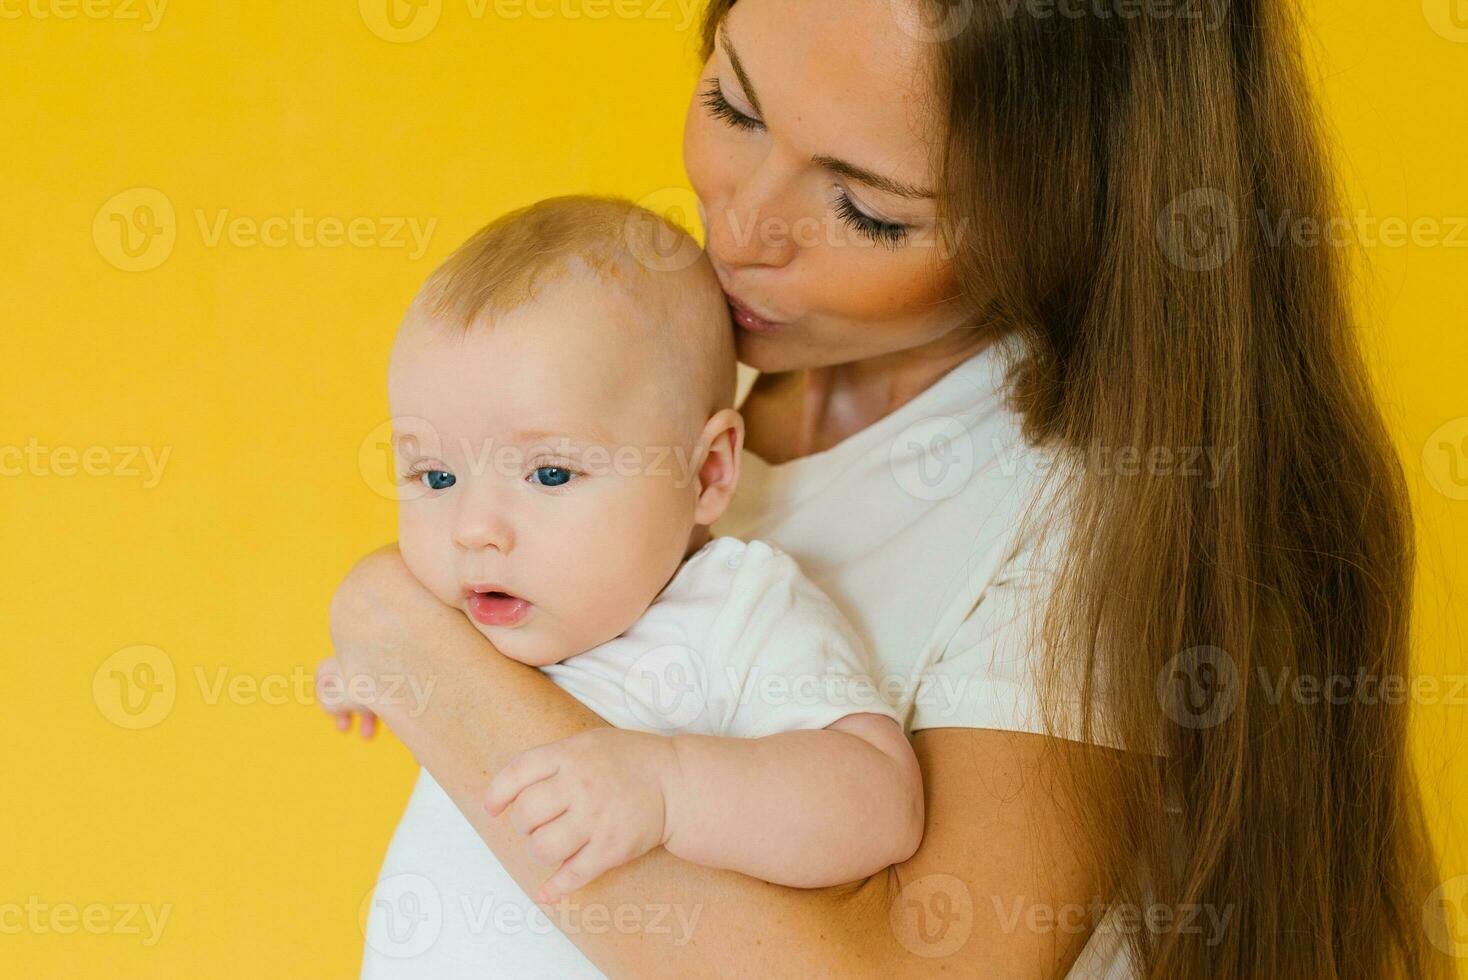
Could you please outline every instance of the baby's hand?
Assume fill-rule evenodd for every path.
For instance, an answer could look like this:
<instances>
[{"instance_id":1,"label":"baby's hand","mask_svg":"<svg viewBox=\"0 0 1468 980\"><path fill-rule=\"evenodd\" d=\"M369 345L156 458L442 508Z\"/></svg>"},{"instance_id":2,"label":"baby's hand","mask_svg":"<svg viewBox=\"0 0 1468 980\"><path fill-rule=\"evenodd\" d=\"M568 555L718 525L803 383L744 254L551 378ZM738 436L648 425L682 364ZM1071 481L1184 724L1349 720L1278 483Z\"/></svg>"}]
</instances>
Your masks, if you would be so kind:
<instances>
[{"instance_id":1,"label":"baby's hand","mask_svg":"<svg viewBox=\"0 0 1468 980\"><path fill-rule=\"evenodd\" d=\"M611 869L629 861L666 842L669 825L664 781L678 763L671 738L603 727L519 753L491 781L485 806L494 817L508 810L515 830L527 835L530 854L538 863L560 866L535 895L536 902L552 903Z\"/></svg>"},{"instance_id":2,"label":"baby's hand","mask_svg":"<svg viewBox=\"0 0 1468 980\"><path fill-rule=\"evenodd\" d=\"M349 731L353 714L360 713L361 717L360 733L362 738L370 739L376 731L377 717L372 711L352 700L348 693L337 657L330 657L320 662L315 673L315 689L318 702L325 712L334 716L338 730L344 732Z\"/></svg>"}]
</instances>

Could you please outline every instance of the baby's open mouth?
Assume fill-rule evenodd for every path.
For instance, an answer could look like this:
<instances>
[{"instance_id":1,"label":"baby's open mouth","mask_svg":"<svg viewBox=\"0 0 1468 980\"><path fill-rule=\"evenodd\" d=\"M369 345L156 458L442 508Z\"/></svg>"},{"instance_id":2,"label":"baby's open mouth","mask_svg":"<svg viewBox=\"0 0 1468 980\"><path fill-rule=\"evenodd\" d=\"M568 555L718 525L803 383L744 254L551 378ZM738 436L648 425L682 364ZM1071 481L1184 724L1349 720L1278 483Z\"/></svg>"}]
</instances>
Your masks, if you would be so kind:
<instances>
[{"instance_id":1,"label":"baby's open mouth","mask_svg":"<svg viewBox=\"0 0 1468 980\"><path fill-rule=\"evenodd\" d=\"M476 589L467 598L468 611L476 621L485 625L507 627L518 625L525 619L531 608L531 603L524 599L503 591L486 589L480 590Z\"/></svg>"}]
</instances>

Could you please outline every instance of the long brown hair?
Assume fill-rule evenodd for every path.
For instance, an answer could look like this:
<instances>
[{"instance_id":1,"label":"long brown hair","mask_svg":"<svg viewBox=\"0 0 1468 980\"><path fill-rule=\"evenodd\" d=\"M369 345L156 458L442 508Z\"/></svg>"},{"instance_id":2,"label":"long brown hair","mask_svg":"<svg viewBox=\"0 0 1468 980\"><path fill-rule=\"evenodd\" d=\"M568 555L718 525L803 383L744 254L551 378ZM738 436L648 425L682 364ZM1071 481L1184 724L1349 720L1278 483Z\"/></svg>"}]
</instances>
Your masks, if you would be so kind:
<instances>
[{"instance_id":1,"label":"long brown hair","mask_svg":"<svg viewBox=\"0 0 1468 980\"><path fill-rule=\"evenodd\" d=\"M1229 922L1222 937L1181 930L1132 930L1125 939L1146 976L1172 978L1449 977L1424 930L1424 906L1437 876L1408 753L1406 707L1390 698L1290 696L1294 680L1402 678L1407 672L1414 552L1406 480L1371 392L1347 294L1349 255L1323 238L1278 230L1325 227L1341 211L1299 53L1299 28L1288 0L1169 5L1093 0L1026 13L1026 3L913 1L934 33L936 91L947 100L939 208L954 266L978 328L1017 337L1023 354L1009 375L1029 440L1061 452L1070 527L1044 629L1043 693L1055 712L1078 691L1092 732L1117 744L1160 750L1165 766L1097 752L1087 768L1066 767L1089 820L1084 842L1111 902L1209 909ZM705 59L732 0L712 0L702 27Z\"/></svg>"}]
</instances>

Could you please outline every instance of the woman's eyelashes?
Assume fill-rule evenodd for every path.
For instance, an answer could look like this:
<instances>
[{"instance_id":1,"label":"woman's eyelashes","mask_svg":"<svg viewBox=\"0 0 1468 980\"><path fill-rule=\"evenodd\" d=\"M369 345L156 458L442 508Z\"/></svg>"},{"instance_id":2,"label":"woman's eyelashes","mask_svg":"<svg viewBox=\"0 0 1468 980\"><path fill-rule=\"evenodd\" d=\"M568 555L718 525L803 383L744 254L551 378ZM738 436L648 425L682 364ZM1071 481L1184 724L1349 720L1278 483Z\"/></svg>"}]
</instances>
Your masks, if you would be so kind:
<instances>
[{"instance_id":1,"label":"woman's eyelashes","mask_svg":"<svg viewBox=\"0 0 1468 980\"><path fill-rule=\"evenodd\" d=\"M872 242L894 250L908 239L909 226L900 223L885 221L866 214L856 207L846 193L841 191L833 208L838 218ZM707 91L699 94L702 103L715 117L740 130L755 131L765 128L763 122L739 110L728 101L724 94L719 79L713 78Z\"/></svg>"},{"instance_id":2,"label":"woman's eyelashes","mask_svg":"<svg viewBox=\"0 0 1468 980\"><path fill-rule=\"evenodd\" d=\"M872 241L887 248L895 249L906 241L908 233L908 226L898 223L885 221L868 215L858 209L846 193L841 190L834 205L836 215L847 224Z\"/></svg>"},{"instance_id":3,"label":"woman's eyelashes","mask_svg":"<svg viewBox=\"0 0 1468 980\"><path fill-rule=\"evenodd\" d=\"M711 81L709 89L700 95L702 103L715 116L740 129L755 130L763 128L763 122L744 113L733 106L724 95L720 81L716 78Z\"/></svg>"}]
</instances>

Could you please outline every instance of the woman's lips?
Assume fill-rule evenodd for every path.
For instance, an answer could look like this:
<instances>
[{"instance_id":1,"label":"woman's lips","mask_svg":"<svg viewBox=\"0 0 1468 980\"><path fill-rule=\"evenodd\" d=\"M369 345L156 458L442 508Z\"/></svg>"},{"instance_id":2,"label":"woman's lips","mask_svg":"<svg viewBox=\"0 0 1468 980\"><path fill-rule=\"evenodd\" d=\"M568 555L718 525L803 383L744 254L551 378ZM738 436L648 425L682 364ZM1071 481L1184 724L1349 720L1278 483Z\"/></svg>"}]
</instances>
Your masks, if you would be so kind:
<instances>
[{"instance_id":1,"label":"woman's lips","mask_svg":"<svg viewBox=\"0 0 1468 980\"><path fill-rule=\"evenodd\" d=\"M532 606L527 600L502 592L476 592L467 597L467 604L470 615L479 623L490 626L509 627L516 626L526 618Z\"/></svg>"},{"instance_id":2,"label":"woman's lips","mask_svg":"<svg viewBox=\"0 0 1468 980\"><path fill-rule=\"evenodd\" d=\"M759 315L732 296L726 293L726 297L733 319L740 327L753 332L770 332L782 329L786 324Z\"/></svg>"}]
</instances>

